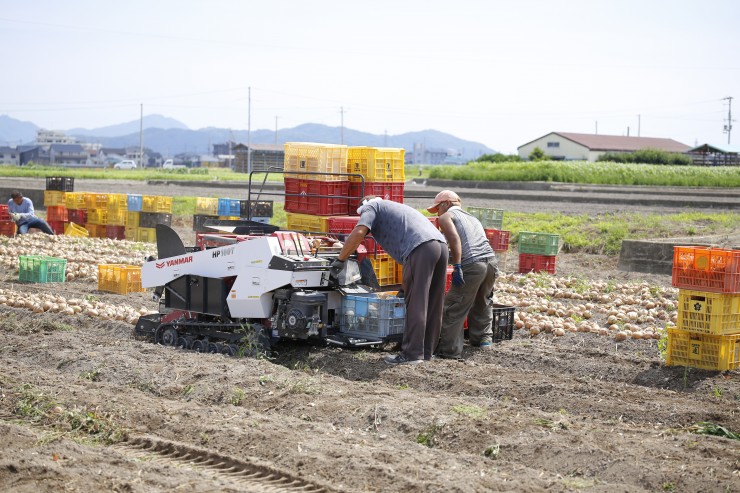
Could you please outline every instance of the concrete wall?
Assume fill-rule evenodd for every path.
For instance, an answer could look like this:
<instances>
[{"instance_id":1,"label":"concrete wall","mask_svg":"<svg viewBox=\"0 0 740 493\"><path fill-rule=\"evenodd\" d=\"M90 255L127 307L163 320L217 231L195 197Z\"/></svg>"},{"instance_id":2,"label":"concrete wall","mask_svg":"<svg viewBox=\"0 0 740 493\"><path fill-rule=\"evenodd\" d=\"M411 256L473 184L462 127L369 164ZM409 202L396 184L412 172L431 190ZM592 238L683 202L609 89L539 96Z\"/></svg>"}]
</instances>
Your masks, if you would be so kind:
<instances>
[{"instance_id":1,"label":"concrete wall","mask_svg":"<svg viewBox=\"0 0 740 493\"><path fill-rule=\"evenodd\" d=\"M44 201L44 190L20 189L19 191L26 197L32 200L35 210L45 210ZM7 204L11 197L10 196L13 191L18 190L15 188L0 188L0 204Z\"/></svg>"}]
</instances>

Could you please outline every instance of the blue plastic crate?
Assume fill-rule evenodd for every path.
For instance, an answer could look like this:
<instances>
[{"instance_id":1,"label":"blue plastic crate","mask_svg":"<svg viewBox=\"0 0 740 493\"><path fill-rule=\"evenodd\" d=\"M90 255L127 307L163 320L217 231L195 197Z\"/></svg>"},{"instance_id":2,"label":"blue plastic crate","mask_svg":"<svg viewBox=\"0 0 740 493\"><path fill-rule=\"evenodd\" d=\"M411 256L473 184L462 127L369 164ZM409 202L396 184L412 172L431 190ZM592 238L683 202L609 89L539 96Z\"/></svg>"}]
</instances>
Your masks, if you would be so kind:
<instances>
[{"instance_id":1,"label":"blue plastic crate","mask_svg":"<svg viewBox=\"0 0 740 493\"><path fill-rule=\"evenodd\" d=\"M383 338L402 334L405 327L405 315L406 309L404 300L396 297L379 298L376 293L367 295L346 295L342 301L342 314L340 328L343 334L361 337Z\"/></svg>"},{"instance_id":2,"label":"blue plastic crate","mask_svg":"<svg viewBox=\"0 0 740 493\"><path fill-rule=\"evenodd\" d=\"M127 207L128 211L141 212L143 203L141 194L127 194Z\"/></svg>"},{"instance_id":3,"label":"blue plastic crate","mask_svg":"<svg viewBox=\"0 0 740 493\"><path fill-rule=\"evenodd\" d=\"M240 216L241 210L241 204L239 199L219 198L218 201L218 216Z\"/></svg>"}]
</instances>

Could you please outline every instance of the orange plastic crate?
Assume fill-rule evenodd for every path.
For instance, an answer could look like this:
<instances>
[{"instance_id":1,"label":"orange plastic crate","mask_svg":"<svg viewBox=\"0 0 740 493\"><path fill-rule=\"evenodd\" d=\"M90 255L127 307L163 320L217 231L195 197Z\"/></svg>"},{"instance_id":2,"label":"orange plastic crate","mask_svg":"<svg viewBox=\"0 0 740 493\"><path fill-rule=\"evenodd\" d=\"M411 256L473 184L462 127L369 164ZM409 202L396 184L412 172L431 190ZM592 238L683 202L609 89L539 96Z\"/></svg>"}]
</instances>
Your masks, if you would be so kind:
<instances>
[{"instance_id":1,"label":"orange plastic crate","mask_svg":"<svg viewBox=\"0 0 740 493\"><path fill-rule=\"evenodd\" d=\"M55 222L65 222L69 221L68 214L68 209L63 205L61 206L48 206L46 209L46 219L48 223L50 221Z\"/></svg>"},{"instance_id":2,"label":"orange plastic crate","mask_svg":"<svg viewBox=\"0 0 740 493\"><path fill-rule=\"evenodd\" d=\"M690 246L675 246L674 253L672 275L672 283L674 287L721 293L740 293L740 250L736 250Z\"/></svg>"},{"instance_id":3,"label":"orange plastic crate","mask_svg":"<svg viewBox=\"0 0 740 493\"><path fill-rule=\"evenodd\" d=\"M104 264L98 266L98 290L122 294L146 291L141 286L141 267L119 264Z\"/></svg>"},{"instance_id":4,"label":"orange plastic crate","mask_svg":"<svg viewBox=\"0 0 740 493\"><path fill-rule=\"evenodd\" d=\"M711 370L725 371L740 368L740 334L725 335L720 336L696 333L669 327L666 363L667 366L683 366Z\"/></svg>"},{"instance_id":5,"label":"orange plastic crate","mask_svg":"<svg viewBox=\"0 0 740 493\"><path fill-rule=\"evenodd\" d=\"M12 237L15 236L17 227L14 221L7 220L0 220L0 235Z\"/></svg>"},{"instance_id":6,"label":"orange plastic crate","mask_svg":"<svg viewBox=\"0 0 740 493\"><path fill-rule=\"evenodd\" d=\"M693 332L717 335L740 333L740 294L722 294L709 292L679 289L677 325L680 329Z\"/></svg>"},{"instance_id":7,"label":"orange plastic crate","mask_svg":"<svg viewBox=\"0 0 740 493\"><path fill-rule=\"evenodd\" d=\"M89 237L100 238L106 238L106 226L104 225L95 224L87 223L84 228L89 232Z\"/></svg>"}]
</instances>

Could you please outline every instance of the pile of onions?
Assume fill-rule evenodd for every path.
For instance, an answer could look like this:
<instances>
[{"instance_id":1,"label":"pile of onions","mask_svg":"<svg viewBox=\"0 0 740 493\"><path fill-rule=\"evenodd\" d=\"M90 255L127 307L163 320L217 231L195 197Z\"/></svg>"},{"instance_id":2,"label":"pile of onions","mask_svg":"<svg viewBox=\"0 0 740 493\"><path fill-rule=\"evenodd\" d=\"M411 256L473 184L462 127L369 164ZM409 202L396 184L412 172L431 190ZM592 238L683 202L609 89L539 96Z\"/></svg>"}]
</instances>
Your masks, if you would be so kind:
<instances>
[{"instance_id":1,"label":"pile of onions","mask_svg":"<svg viewBox=\"0 0 740 493\"><path fill-rule=\"evenodd\" d=\"M0 237L0 265L17 272L19 268L19 256L39 255L66 259L66 280L72 280L97 281L98 265L103 264L122 264L138 266L143 264L149 255L156 255L156 245L147 243L136 243L124 240L116 240L104 238L84 238L61 235L55 236L40 234L28 234L13 238L9 237Z\"/></svg>"},{"instance_id":2,"label":"pile of onions","mask_svg":"<svg viewBox=\"0 0 740 493\"><path fill-rule=\"evenodd\" d=\"M678 289L649 285L649 282L613 284L602 281L591 281L587 283L581 279L557 277L546 278L519 274L504 274L497 279L495 298L496 303L518 307L514 316L516 329L527 330L532 337L542 334L550 334L563 337L567 332L586 332L602 336L611 336L617 341L632 339L660 339L666 327L675 325L678 316L676 300ZM605 320L603 324L596 323L594 319Z\"/></svg>"},{"instance_id":3,"label":"pile of onions","mask_svg":"<svg viewBox=\"0 0 740 493\"><path fill-rule=\"evenodd\" d=\"M84 315L101 319L122 321L135 325L141 315L156 313L143 307L138 309L125 304L113 304L74 298L67 299L63 297L49 293L33 293L21 292L10 289L0 289L0 305L30 310L37 313L49 312L62 314L71 316L76 315Z\"/></svg>"}]
</instances>

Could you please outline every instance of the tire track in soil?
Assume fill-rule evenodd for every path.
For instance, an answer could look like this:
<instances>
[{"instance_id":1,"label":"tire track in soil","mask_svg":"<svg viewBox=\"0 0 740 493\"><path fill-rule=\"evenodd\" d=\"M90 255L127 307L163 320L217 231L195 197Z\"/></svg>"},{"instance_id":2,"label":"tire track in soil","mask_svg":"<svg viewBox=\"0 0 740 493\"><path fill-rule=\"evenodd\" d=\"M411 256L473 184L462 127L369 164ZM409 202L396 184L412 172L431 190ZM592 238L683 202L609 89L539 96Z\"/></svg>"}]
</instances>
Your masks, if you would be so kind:
<instances>
[{"instance_id":1,"label":"tire track in soil","mask_svg":"<svg viewBox=\"0 0 740 493\"><path fill-rule=\"evenodd\" d=\"M298 477L266 465L233 458L216 452L149 436L129 436L127 440L107 447L122 455L135 459L152 459L159 465L176 467L189 466L195 471L206 476L212 480L217 479L222 483L228 483L237 490L252 493L331 493L335 491L326 486L320 486L304 480ZM0 413L0 421L17 424L21 423L32 428L45 428L41 425L31 422L15 415Z\"/></svg>"},{"instance_id":2,"label":"tire track in soil","mask_svg":"<svg viewBox=\"0 0 740 493\"><path fill-rule=\"evenodd\" d=\"M271 467L233 458L219 453L153 437L130 437L127 441L114 445L113 449L125 455L134 456L139 458L156 454L156 461L167 462L190 466L202 472L215 474L221 480L227 479L250 492L261 493L290 493L294 492L309 493L332 493L330 489L310 483L288 473L277 470Z\"/></svg>"}]
</instances>

